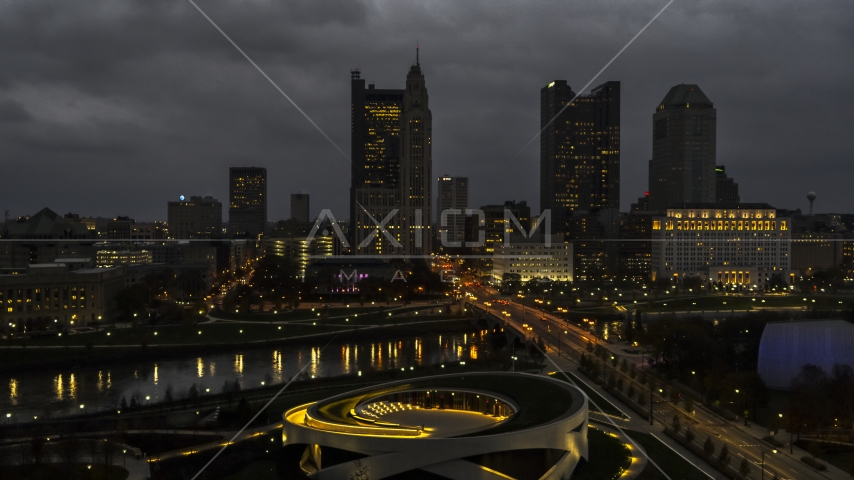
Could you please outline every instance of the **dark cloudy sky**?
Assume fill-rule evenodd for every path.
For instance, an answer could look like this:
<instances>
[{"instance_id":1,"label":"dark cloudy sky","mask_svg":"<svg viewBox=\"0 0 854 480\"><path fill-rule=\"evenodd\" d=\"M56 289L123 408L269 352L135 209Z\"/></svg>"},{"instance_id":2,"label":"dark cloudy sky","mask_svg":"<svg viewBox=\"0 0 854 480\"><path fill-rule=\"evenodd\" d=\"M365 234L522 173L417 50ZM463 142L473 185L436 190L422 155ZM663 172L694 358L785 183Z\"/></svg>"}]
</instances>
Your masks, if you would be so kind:
<instances>
[{"instance_id":1,"label":"dark cloudy sky","mask_svg":"<svg viewBox=\"0 0 854 480\"><path fill-rule=\"evenodd\" d=\"M350 164L185 0L0 0L0 208L15 217L48 206L57 211L99 216L130 215L140 220L166 219L166 202L184 194L212 195L226 203L228 166L266 166L269 173L270 219L288 217L290 192L310 193L313 214L326 207L346 217ZM515 155L539 129L539 89L553 79L564 79L579 89L665 4L666 0L439 0L197 0L199 4L345 151L349 152L349 70L356 67L380 88L401 88L418 41L433 114L434 174L470 176L472 206L523 198L538 208L539 162L538 141L514 160ZM805 192L816 190L818 211L854 212L852 188L854 128L854 8L846 1L677 0L596 82L622 81L622 209L647 190L647 161L651 155L651 114L672 84L698 83L718 110L718 160L740 184L742 201L767 202L780 208L806 207Z\"/></svg>"}]
</instances>

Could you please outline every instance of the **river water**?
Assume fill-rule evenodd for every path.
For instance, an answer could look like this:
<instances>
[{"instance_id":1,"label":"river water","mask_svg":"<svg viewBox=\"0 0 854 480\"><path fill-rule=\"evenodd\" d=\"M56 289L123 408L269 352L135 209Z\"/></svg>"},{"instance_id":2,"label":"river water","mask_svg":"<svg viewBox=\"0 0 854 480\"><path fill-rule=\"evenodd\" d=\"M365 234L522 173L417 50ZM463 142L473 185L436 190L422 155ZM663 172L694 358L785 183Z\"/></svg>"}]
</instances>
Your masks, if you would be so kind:
<instances>
[{"instance_id":1,"label":"river water","mask_svg":"<svg viewBox=\"0 0 854 480\"><path fill-rule=\"evenodd\" d=\"M473 330L469 333L437 334L391 338L373 342L368 341L332 343L323 351L323 343L237 350L232 353L220 353L184 358L121 364L99 368L59 368L36 372L0 376L0 387L6 391L0 398L0 421L4 423L30 421L36 416L43 417L48 409L50 415L60 415L84 411L113 409L113 398L124 396L129 403L134 394L145 403L148 396L151 403L162 400L168 385L173 388L173 395L178 397L195 383L202 391L221 392L225 382L239 381L243 389L258 387L267 382L279 383L286 382L308 363L305 374L320 378L369 371L372 367L378 370L393 368L397 369L460 360L474 359L490 350L487 330Z\"/></svg>"}]
</instances>

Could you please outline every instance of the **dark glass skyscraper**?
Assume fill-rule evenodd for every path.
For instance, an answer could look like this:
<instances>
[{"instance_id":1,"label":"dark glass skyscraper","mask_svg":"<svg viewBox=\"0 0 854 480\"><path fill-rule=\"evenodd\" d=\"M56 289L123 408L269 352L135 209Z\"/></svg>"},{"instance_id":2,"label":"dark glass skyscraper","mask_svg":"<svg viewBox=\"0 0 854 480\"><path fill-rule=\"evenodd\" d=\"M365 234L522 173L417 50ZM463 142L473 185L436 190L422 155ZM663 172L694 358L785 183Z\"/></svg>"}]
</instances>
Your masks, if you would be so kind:
<instances>
[{"instance_id":1,"label":"dark glass skyscraper","mask_svg":"<svg viewBox=\"0 0 854 480\"><path fill-rule=\"evenodd\" d=\"M233 238L256 238L265 231L267 219L267 172L265 167L231 167L229 182L230 191L229 204L229 230Z\"/></svg>"},{"instance_id":2,"label":"dark glass skyscraper","mask_svg":"<svg viewBox=\"0 0 854 480\"><path fill-rule=\"evenodd\" d=\"M619 208L620 146L620 82L610 81L596 87L589 94L581 95L570 105L561 112L575 95L565 80L556 80L541 89L541 128L545 128L541 136L541 174L540 201L542 210L551 209L555 231L563 231L568 212L605 207ZM560 112L559 116L550 124L548 123Z\"/></svg>"},{"instance_id":3,"label":"dark glass skyscraper","mask_svg":"<svg viewBox=\"0 0 854 480\"><path fill-rule=\"evenodd\" d=\"M672 206L687 203L713 203L716 199L716 112L712 103L696 84L683 84L672 87L653 114L653 157L649 164L649 209L654 210L664 210Z\"/></svg>"}]
</instances>

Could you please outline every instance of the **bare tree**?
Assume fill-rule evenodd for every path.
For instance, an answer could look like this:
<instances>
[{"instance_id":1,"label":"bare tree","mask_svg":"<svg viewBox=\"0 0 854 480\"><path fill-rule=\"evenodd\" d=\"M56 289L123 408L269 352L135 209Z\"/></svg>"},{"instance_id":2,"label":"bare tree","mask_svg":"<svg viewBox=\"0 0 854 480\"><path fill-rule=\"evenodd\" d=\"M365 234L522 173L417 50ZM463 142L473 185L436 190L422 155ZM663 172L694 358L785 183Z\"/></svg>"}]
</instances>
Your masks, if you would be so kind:
<instances>
[{"instance_id":1,"label":"bare tree","mask_svg":"<svg viewBox=\"0 0 854 480\"><path fill-rule=\"evenodd\" d=\"M91 462L93 465L96 461L95 459L98 449L100 443L99 439L93 438L87 438L85 442L87 449L91 455Z\"/></svg>"},{"instance_id":2,"label":"bare tree","mask_svg":"<svg viewBox=\"0 0 854 480\"><path fill-rule=\"evenodd\" d=\"M70 467L77 462L80 451L82 448L81 440L73 436L59 443L59 454L63 462Z\"/></svg>"},{"instance_id":3,"label":"bare tree","mask_svg":"<svg viewBox=\"0 0 854 480\"><path fill-rule=\"evenodd\" d=\"M112 465L115 455L117 451L117 445L114 443L104 439L103 443L103 447L104 465Z\"/></svg>"},{"instance_id":4,"label":"bare tree","mask_svg":"<svg viewBox=\"0 0 854 480\"><path fill-rule=\"evenodd\" d=\"M107 400L114 409L119 410L121 407L122 394L116 389L111 388L107 393L106 398Z\"/></svg>"},{"instance_id":5,"label":"bare tree","mask_svg":"<svg viewBox=\"0 0 854 480\"><path fill-rule=\"evenodd\" d=\"M29 444L20 444L18 447L18 461L20 465L27 465L31 463L31 448Z\"/></svg>"},{"instance_id":6,"label":"bare tree","mask_svg":"<svg viewBox=\"0 0 854 480\"><path fill-rule=\"evenodd\" d=\"M30 445L30 449L32 461L35 465L39 465L45 453L46 447L46 442L45 438L38 436L31 438Z\"/></svg>"}]
</instances>

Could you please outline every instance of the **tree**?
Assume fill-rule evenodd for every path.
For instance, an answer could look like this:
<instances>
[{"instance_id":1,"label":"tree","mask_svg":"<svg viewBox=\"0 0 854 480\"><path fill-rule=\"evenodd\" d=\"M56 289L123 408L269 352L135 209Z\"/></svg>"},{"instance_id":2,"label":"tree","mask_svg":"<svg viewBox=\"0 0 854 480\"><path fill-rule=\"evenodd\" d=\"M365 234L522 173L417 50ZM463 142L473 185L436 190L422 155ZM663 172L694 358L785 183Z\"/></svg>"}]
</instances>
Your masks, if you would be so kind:
<instances>
[{"instance_id":1,"label":"tree","mask_svg":"<svg viewBox=\"0 0 854 480\"><path fill-rule=\"evenodd\" d=\"M710 457L714 454L715 450L715 446L712 440L710 435L709 435L704 443L703 448L705 454L709 457Z\"/></svg>"},{"instance_id":2,"label":"tree","mask_svg":"<svg viewBox=\"0 0 854 480\"><path fill-rule=\"evenodd\" d=\"M746 477L750 472L751 470L750 464L746 458L743 458L740 465L739 472L741 475Z\"/></svg>"},{"instance_id":3,"label":"tree","mask_svg":"<svg viewBox=\"0 0 854 480\"><path fill-rule=\"evenodd\" d=\"M684 400L684 410L689 413L693 412L694 406L692 398L686 395L685 399Z\"/></svg>"},{"instance_id":4,"label":"tree","mask_svg":"<svg viewBox=\"0 0 854 480\"><path fill-rule=\"evenodd\" d=\"M813 430L818 428L829 418L829 413L832 409L829 391L829 379L821 367L809 364L803 366L801 372L792 380L790 413L797 432L800 433L802 428Z\"/></svg>"},{"instance_id":5,"label":"tree","mask_svg":"<svg viewBox=\"0 0 854 480\"><path fill-rule=\"evenodd\" d=\"M678 414L673 416L673 421L672 419L671 427L674 432L675 433L679 433L681 430L681 422Z\"/></svg>"},{"instance_id":6,"label":"tree","mask_svg":"<svg viewBox=\"0 0 854 480\"><path fill-rule=\"evenodd\" d=\"M361 460L357 460L353 463L355 468L350 476L350 480L370 480L369 471L369 467L361 462Z\"/></svg>"},{"instance_id":7,"label":"tree","mask_svg":"<svg viewBox=\"0 0 854 480\"><path fill-rule=\"evenodd\" d=\"M32 460L35 465L39 465L43 456L45 452L46 439L40 436L36 436L31 439L30 445L30 449Z\"/></svg>"},{"instance_id":8,"label":"tree","mask_svg":"<svg viewBox=\"0 0 854 480\"><path fill-rule=\"evenodd\" d=\"M719 460L721 464L725 464L725 465L729 464L730 456L728 447L725 443L719 455Z\"/></svg>"},{"instance_id":9,"label":"tree","mask_svg":"<svg viewBox=\"0 0 854 480\"><path fill-rule=\"evenodd\" d=\"M93 438L89 438L85 440L87 449L91 456L91 463L94 464L97 451L100 443L99 439Z\"/></svg>"},{"instance_id":10,"label":"tree","mask_svg":"<svg viewBox=\"0 0 854 480\"><path fill-rule=\"evenodd\" d=\"M693 431L690 427L687 427L685 433L685 437L688 443L690 443L694 441L695 437L695 435Z\"/></svg>"},{"instance_id":11,"label":"tree","mask_svg":"<svg viewBox=\"0 0 854 480\"><path fill-rule=\"evenodd\" d=\"M59 443L59 455L63 462L69 467L77 462L79 453L82 448L81 442L77 437L72 436Z\"/></svg>"},{"instance_id":12,"label":"tree","mask_svg":"<svg viewBox=\"0 0 854 480\"><path fill-rule=\"evenodd\" d=\"M813 460L816 460L816 458L821 456L822 453L821 448L818 442L813 441L808 444L807 450L809 454L813 457Z\"/></svg>"},{"instance_id":13,"label":"tree","mask_svg":"<svg viewBox=\"0 0 854 480\"><path fill-rule=\"evenodd\" d=\"M104 438L103 445L103 451L102 451L104 458L104 465L112 465L115 455L117 451L117 447L115 443L109 442Z\"/></svg>"}]
</instances>

